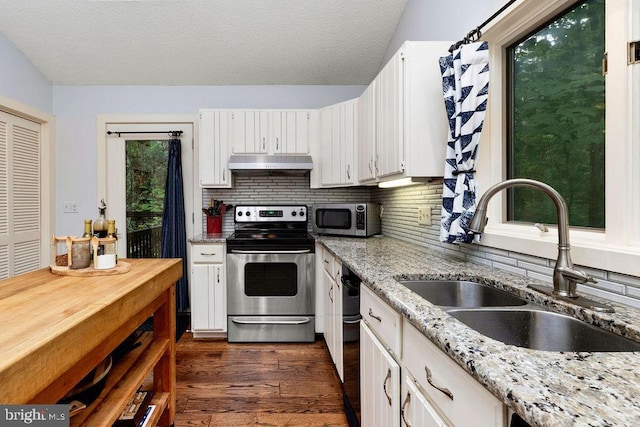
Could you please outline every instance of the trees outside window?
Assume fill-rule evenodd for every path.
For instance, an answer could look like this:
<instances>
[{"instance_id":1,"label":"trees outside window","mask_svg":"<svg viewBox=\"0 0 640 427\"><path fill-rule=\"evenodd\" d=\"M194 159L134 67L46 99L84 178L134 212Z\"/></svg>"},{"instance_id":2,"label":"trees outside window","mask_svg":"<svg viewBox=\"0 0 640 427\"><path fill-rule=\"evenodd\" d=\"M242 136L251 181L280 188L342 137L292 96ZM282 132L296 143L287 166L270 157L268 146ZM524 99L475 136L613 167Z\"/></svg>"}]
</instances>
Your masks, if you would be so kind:
<instances>
[{"instance_id":1,"label":"trees outside window","mask_svg":"<svg viewBox=\"0 0 640 427\"><path fill-rule=\"evenodd\" d=\"M605 0L588 0L579 3L566 12L507 49L509 72L509 121L508 174L510 178L528 178L542 181L556 188L565 199L569 207L571 226L605 229L605 80L602 74L602 62L605 50ZM547 196L540 192L525 187L509 191L507 211L509 221L557 224L555 208Z\"/></svg>"}]
</instances>

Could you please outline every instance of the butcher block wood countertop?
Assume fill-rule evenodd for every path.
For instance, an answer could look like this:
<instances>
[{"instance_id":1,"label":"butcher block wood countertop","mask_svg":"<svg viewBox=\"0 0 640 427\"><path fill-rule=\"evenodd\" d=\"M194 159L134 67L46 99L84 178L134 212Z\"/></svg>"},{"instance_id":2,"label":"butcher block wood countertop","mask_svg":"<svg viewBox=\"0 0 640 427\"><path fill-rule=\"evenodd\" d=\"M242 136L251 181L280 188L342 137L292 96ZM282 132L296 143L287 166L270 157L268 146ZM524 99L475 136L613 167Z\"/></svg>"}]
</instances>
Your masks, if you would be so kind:
<instances>
[{"instance_id":1,"label":"butcher block wood countertop","mask_svg":"<svg viewBox=\"0 0 640 427\"><path fill-rule=\"evenodd\" d=\"M150 315L154 315L153 341L163 340L167 350L154 367L154 387L166 391L175 403L175 283L182 275L182 261L178 259L127 259L132 268L127 274L90 277L74 277L55 275L46 268L0 281L0 404L55 403L114 349Z\"/></svg>"}]
</instances>

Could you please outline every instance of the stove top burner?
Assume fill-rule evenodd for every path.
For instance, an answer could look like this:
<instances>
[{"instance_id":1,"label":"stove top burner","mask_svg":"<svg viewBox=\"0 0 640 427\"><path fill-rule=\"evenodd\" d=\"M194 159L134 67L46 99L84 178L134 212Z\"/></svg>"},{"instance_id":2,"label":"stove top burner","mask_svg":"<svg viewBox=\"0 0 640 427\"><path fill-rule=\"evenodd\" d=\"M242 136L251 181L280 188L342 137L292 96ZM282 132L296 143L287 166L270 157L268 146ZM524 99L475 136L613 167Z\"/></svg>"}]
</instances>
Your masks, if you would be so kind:
<instances>
[{"instance_id":1,"label":"stove top burner","mask_svg":"<svg viewBox=\"0 0 640 427\"><path fill-rule=\"evenodd\" d=\"M275 250L314 250L315 240L307 231L307 207L303 205L285 205L253 206L241 205L235 207L235 215L234 220L235 232L227 238L227 246L229 252L234 249L249 250Z\"/></svg>"}]
</instances>

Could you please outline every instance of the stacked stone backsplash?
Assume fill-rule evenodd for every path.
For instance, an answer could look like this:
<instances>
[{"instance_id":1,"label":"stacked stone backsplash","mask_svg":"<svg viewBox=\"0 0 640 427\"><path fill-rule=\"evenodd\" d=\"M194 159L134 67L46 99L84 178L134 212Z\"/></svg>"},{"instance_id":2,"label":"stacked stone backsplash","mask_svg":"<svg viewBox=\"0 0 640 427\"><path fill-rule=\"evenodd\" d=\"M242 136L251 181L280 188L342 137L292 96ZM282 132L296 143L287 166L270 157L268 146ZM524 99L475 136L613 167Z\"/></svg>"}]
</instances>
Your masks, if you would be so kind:
<instances>
[{"instance_id":1,"label":"stacked stone backsplash","mask_svg":"<svg viewBox=\"0 0 640 427\"><path fill-rule=\"evenodd\" d=\"M382 231L384 235L427 247L452 257L509 271L551 284L556 254L552 254L552 259L541 258L510 251L473 245L452 245L439 242L439 233L442 191L442 180L438 179L430 183L392 189L382 189L375 187L350 187L326 189L309 189L309 177L267 176L252 177L244 176L235 176L233 189L203 189L203 202L206 208L211 197L222 200L227 204L306 204L310 208L314 203L331 202L338 203L342 202L371 201L380 203L383 208ZM640 278L581 266L599 282L590 286L580 285L579 291L587 293L640 308ZM432 226L418 225L418 207L426 205L431 206ZM223 217L223 233L231 233L233 229L233 215L229 213ZM203 215L203 231L205 226L205 219Z\"/></svg>"},{"instance_id":2,"label":"stacked stone backsplash","mask_svg":"<svg viewBox=\"0 0 640 427\"><path fill-rule=\"evenodd\" d=\"M372 191L371 201L381 203L383 207L382 231L385 235L427 247L456 258L490 266L547 282L550 286L557 253L553 253L551 259L541 258L505 250L474 245L456 245L441 243L439 239L441 210L442 180L438 179L430 183L393 189L376 189ZM578 286L579 291L640 308L640 278L622 274L580 266L596 279L599 283ZM432 226L418 225L418 206L431 205Z\"/></svg>"}]
</instances>

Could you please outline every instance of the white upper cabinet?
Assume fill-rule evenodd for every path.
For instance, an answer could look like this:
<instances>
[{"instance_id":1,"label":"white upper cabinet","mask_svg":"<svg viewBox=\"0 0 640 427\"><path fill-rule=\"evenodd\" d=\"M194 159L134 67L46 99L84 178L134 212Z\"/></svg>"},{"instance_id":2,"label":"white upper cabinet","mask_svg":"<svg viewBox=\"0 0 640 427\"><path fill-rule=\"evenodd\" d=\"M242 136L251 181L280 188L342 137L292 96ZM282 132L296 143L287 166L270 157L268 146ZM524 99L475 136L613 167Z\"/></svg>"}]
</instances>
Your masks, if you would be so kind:
<instances>
[{"instance_id":1,"label":"white upper cabinet","mask_svg":"<svg viewBox=\"0 0 640 427\"><path fill-rule=\"evenodd\" d=\"M232 125L231 140L232 154L309 154L314 134L315 125L313 121L317 120L317 112L308 110L233 110L232 115Z\"/></svg>"},{"instance_id":2,"label":"white upper cabinet","mask_svg":"<svg viewBox=\"0 0 640 427\"><path fill-rule=\"evenodd\" d=\"M358 130L357 125L358 107L358 99L354 99L320 109L320 186L327 187L354 185L356 171L354 159Z\"/></svg>"},{"instance_id":3,"label":"white upper cabinet","mask_svg":"<svg viewBox=\"0 0 640 427\"><path fill-rule=\"evenodd\" d=\"M231 112L223 110L200 110L199 153L199 166L200 186L205 187L228 188L232 187L232 178L228 166L230 142L229 135L231 131L230 126Z\"/></svg>"},{"instance_id":4,"label":"white upper cabinet","mask_svg":"<svg viewBox=\"0 0 640 427\"><path fill-rule=\"evenodd\" d=\"M357 146L358 168L358 181L361 183L367 183L375 180L377 176L376 124L375 109L375 99L376 81L374 80L363 93L359 99L358 104L358 139Z\"/></svg>"},{"instance_id":5,"label":"white upper cabinet","mask_svg":"<svg viewBox=\"0 0 640 427\"><path fill-rule=\"evenodd\" d=\"M375 105L377 176L379 181L408 177L435 177L443 175L447 137L447 120L443 102L442 83L438 59L446 54L451 42L419 42L407 41L383 68L375 80Z\"/></svg>"}]
</instances>

